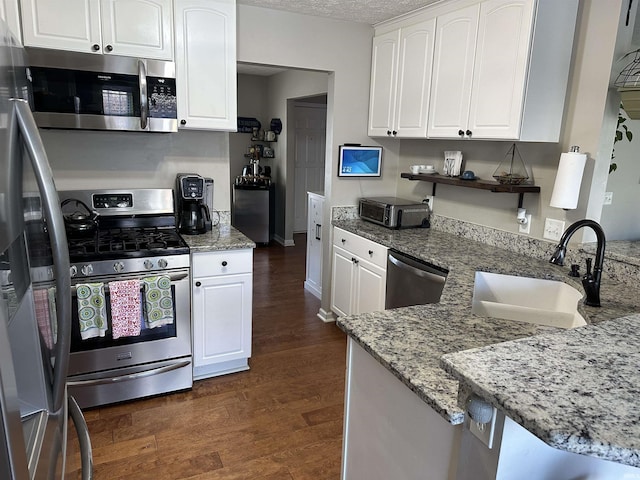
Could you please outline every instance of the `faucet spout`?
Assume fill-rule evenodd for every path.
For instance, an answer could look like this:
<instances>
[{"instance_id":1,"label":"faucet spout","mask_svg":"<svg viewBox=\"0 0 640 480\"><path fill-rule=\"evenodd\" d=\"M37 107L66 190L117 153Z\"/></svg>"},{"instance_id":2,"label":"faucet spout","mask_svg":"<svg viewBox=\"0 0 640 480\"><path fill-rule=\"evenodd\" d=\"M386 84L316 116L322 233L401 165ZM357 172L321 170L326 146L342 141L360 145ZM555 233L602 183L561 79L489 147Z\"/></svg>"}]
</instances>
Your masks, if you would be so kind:
<instances>
[{"instance_id":1,"label":"faucet spout","mask_svg":"<svg viewBox=\"0 0 640 480\"><path fill-rule=\"evenodd\" d=\"M589 227L595 232L597 240L597 247L594 267L592 273L591 268L591 259L588 259L587 266L587 272L583 277L582 281L586 296L584 302L586 305L600 307L600 287L606 241L604 232L602 228L597 222L588 219L584 219L571 224L564 232L552 256L549 261L554 264L562 266L565 258L567 245L570 239L577 230L583 227Z\"/></svg>"}]
</instances>

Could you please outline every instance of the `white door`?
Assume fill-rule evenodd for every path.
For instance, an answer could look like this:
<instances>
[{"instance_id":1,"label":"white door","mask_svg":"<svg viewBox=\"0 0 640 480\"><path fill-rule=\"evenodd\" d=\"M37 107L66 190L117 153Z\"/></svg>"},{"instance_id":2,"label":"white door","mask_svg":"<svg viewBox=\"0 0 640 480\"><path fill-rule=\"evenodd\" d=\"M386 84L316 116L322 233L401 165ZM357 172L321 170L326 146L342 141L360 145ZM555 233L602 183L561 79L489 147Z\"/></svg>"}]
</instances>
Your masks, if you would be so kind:
<instances>
[{"instance_id":1,"label":"white door","mask_svg":"<svg viewBox=\"0 0 640 480\"><path fill-rule=\"evenodd\" d=\"M171 0L101 0L101 17L103 48L103 53L156 59L173 60L173 35L172 4Z\"/></svg>"},{"instance_id":2,"label":"white door","mask_svg":"<svg viewBox=\"0 0 640 480\"><path fill-rule=\"evenodd\" d=\"M194 366L197 367L250 357L251 347L251 320L252 274L227 275L197 279L198 284L193 289L193 346Z\"/></svg>"},{"instance_id":3,"label":"white door","mask_svg":"<svg viewBox=\"0 0 640 480\"><path fill-rule=\"evenodd\" d=\"M357 289L355 297L355 313L359 314L376 311L380 311L385 309L386 284L386 273L385 269L361 259L358 259L356 270L356 281Z\"/></svg>"},{"instance_id":4,"label":"white door","mask_svg":"<svg viewBox=\"0 0 640 480\"><path fill-rule=\"evenodd\" d=\"M21 0L21 5L24 45L38 47L92 53L102 53L102 47L100 17L100 0L66 0L63 7L59 0Z\"/></svg>"},{"instance_id":5,"label":"white door","mask_svg":"<svg viewBox=\"0 0 640 480\"><path fill-rule=\"evenodd\" d=\"M400 49L397 88L395 123L398 137L406 137L425 138L427 133L427 122L431 80L435 28L436 20L432 19L406 28L402 28L400 36Z\"/></svg>"},{"instance_id":6,"label":"white door","mask_svg":"<svg viewBox=\"0 0 640 480\"><path fill-rule=\"evenodd\" d=\"M397 80L399 29L373 38L372 52L372 58L368 132L369 136L387 136L392 135L394 120Z\"/></svg>"},{"instance_id":7,"label":"white door","mask_svg":"<svg viewBox=\"0 0 640 480\"><path fill-rule=\"evenodd\" d=\"M468 127L475 138L519 139L522 108L524 100L531 32L534 15L534 0L488 0L481 4L474 69L471 103Z\"/></svg>"},{"instance_id":8,"label":"white door","mask_svg":"<svg viewBox=\"0 0 640 480\"><path fill-rule=\"evenodd\" d=\"M209 130L237 131L236 32L236 11L235 0L175 0L174 20L175 24L177 106L178 110L179 128Z\"/></svg>"},{"instance_id":9,"label":"white door","mask_svg":"<svg viewBox=\"0 0 640 480\"><path fill-rule=\"evenodd\" d=\"M428 132L428 137L455 138L463 136L467 129L473 74L474 55L479 13L479 5L473 5L466 8L437 17L435 46L433 64L433 75L431 89L431 97L429 109Z\"/></svg>"},{"instance_id":10,"label":"white door","mask_svg":"<svg viewBox=\"0 0 640 480\"><path fill-rule=\"evenodd\" d=\"M18 0L2 0L0 3L0 18L5 21L7 25L20 44L22 44L22 37L20 23L20 17Z\"/></svg>"},{"instance_id":11,"label":"white door","mask_svg":"<svg viewBox=\"0 0 640 480\"><path fill-rule=\"evenodd\" d=\"M338 247L334 246L333 249L331 290L331 309L339 316L346 316L354 313L352 306L352 296L354 293L354 277L355 265L353 261L354 256L347 251Z\"/></svg>"},{"instance_id":12,"label":"white door","mask_svg":"<svg viewBox=\"0 0 640 480\"><path fill-rule=\"evenodd\" d=\"M307 231L307 192L324 193L324 185L325 152L326 134L326 104L314 104L296 103L294 109L295 127L294 150L295 154L294 161L294 224L293 229L294 233Z\"/></svg>"}]
</instances>

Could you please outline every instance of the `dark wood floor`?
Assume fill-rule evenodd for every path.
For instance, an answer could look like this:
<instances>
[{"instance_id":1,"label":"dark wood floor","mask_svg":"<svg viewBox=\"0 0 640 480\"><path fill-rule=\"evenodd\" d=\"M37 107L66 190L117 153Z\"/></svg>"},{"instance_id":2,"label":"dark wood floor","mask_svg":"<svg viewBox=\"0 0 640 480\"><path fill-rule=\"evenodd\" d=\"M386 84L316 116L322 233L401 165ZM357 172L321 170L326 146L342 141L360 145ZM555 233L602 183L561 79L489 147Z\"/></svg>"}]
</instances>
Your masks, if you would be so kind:
<instances>
[{"instance_id":1,"label":"dark wood floor","mask_svg":"<svg viewBox=\"0 0 640 480\"><path fill-rule=\"evenodd\" d=\"M274 244L254 250L253 351L249 371L196 382L190 391L85 411L93 446L95 479L174 479L233 479L334 480L339 478L341 452L346 336L333 324L325 324L315 316L320 306L318 300L304 290L306 240L302 234L295 236L296 246L287 248ZM79 478L75 440L70 447L71 458L67 466L68 478Z\"/></svg>"}]
</instances>

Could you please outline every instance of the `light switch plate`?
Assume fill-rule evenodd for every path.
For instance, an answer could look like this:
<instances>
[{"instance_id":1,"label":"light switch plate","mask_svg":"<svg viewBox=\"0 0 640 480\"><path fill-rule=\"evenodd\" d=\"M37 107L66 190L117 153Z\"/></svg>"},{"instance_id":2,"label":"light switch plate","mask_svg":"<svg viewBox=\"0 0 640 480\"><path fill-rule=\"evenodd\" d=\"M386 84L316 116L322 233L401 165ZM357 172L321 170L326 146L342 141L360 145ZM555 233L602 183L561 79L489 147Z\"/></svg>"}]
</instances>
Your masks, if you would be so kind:
<instances>
[{"instance_id":1,"label":"light switch plate","mask_svg":"<svg viewBox=\"0 0 640 480\"><path fill-rule=\"evenodd\" d=\"M493 408L493 414L490 423L482 424L473 420L474 419L469 418L470 426L469 424L470 432L476 437L484 444L490 449L492 449L495 430L495 425L497 416L497 412L496 408Z\"/></svg>"},{"instance_id":2,"label":"light switch plate","mask_svg":"<svg viewBox=\"0 0 640 480\"><path fill-rule=\"evenodd\" d=\"M564 221L549 218L545 218L545 224L543 233L543 237L550 240L559 241L564 231L565 223Z\"/></svg>"},{"instance_id":3,"label":"light switch plate","mask_svg":"<svg viewBox=\"0 0 640 480\"><path fill-rule=\"evenodd\" d=\"M611 205L612 203L613 196L613 192L605 192L604 197L603 205Z\"/></svg>"}]
</instances>

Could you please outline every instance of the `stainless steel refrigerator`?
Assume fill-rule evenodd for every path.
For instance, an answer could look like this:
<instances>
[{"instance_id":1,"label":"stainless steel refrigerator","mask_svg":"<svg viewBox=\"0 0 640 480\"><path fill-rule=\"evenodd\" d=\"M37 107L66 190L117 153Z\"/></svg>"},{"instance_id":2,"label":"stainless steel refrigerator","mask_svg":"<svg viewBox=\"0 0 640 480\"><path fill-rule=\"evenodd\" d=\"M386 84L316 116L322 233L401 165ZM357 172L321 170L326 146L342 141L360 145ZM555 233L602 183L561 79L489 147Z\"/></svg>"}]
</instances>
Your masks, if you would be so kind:
<instances>
[{"instance_id":1,"label":"stainless steel refrigerator","mask_svg":"<svg viewBox=\"0 0 640 480\"><path fill-rule=\"evenodd\" d=\"M11 35L5 24L0 20L0 479L58 479L64 477L68 421L70 414L78 432L84 480L92 477L90 441L82 413L73 399L67 396L66 382L71 328L70 319L71 297L68 250L63 218L50 166L29 106L28 70L23 50Z\"/></svg>"}]
</instances>

